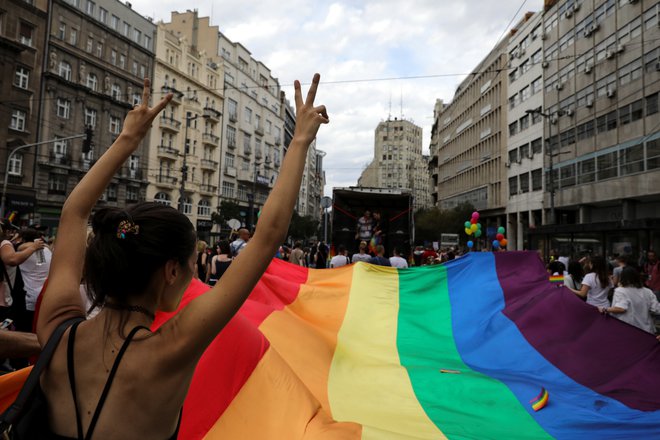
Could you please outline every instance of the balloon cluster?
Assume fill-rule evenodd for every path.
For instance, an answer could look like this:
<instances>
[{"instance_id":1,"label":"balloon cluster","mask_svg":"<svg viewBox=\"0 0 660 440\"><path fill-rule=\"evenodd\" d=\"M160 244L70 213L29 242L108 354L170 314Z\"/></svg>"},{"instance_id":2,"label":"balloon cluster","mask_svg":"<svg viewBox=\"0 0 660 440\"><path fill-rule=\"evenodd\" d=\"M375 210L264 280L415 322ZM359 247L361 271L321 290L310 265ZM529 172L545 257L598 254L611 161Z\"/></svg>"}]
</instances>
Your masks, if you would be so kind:
<instances>
[{"instance_id":1,"label":"balloon cluster","mask_svg":"<svg viewBox=\"0 0 660 440\"><path fill-rule=\"evenodd\" d=\"M465 222L464 227L465 225L465 231L468 236L474 235L474 237L478 238L482 235L481 224L478 222L480 214L476 211L472 213L471 220ZM470 240L467 243L468 248L472 248L474 246L474 242Z\"/></svg>"},{"instance_id":2,"label":"balloon cluster","mask_svg":"<svg viewBox=\"0 0 660 440\"><path fill-rule=\"evenodd\" d=\"M504 235L506 231L504 227L500 226L497 230L496 240L493 241L492 244L493 249L497 249L501 247L506 247L508 243L508 242Z\"/></svg>"}]
</instances>

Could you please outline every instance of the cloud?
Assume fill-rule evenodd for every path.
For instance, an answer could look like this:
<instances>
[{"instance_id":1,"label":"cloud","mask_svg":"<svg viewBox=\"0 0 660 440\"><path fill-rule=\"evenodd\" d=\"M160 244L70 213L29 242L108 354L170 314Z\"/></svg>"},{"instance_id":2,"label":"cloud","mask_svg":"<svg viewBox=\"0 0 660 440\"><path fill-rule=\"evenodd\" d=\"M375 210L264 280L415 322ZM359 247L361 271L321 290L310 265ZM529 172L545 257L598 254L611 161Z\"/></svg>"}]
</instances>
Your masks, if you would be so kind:
<instances>
[{"instance_id":1,"label":"cloud","mask_svg":"<svg viewBox=\"0 0 660 440\"><path fill-rule=\"evenodd\" d=\"M327 181L326 194L330 194L332 186L347 186L356 184L361 171L373 155L374 131L378 123L389 115L411 119L424 130L424 150L428 150L434 105L437 98L450 102L457 85L491 50L520 6L520 1L411 0L407 2L388 0L337 0L333 2L294 0L250 0L239 3L222 0L202 0L197 3L200 16L211 16L212 21L230 39L241 42L255 57L269 67L289 97L293 96L293 79L308 82L314 72L322 72L322 82L316 102L327 104L332 124L321 128L317 143L319 148L327 152L324 162ZM187 3L181 0L133 0L133 8L147 16L156 10L156 19L169 20L169 10L186 11ZM448 75L427 79L403 79L341 83L331 82L446 74ZM527 5L528 9L541 10L542 2L538 0Z\"/></svg>"}]
</instances>

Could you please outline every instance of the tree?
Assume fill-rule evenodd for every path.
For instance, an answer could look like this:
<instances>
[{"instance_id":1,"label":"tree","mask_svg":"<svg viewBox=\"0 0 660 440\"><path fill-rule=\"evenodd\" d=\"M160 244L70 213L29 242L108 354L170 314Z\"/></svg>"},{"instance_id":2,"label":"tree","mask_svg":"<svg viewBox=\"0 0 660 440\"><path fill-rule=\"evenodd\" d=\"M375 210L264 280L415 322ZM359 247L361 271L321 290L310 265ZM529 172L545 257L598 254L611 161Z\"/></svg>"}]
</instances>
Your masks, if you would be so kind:
<instances>
[{"instance_id":1,"label":"tree","mask_svg":"<svg viewBox=\"0 0 660 440\"><path fill-rule=\"evenodd\" d=\"M317 234L319 226L319 221L311 216L301 216L294 211L289 228L288 236L295 240L305 240Z\"/></svg>"},{"instance_id":2,"label":"tree","mask_svg":"<svg viewBox=\"0 0 660 440\"><path fill-rule=\"evenodd\" d=\"M219 212L212 213L212 219L214 223L218 224L222 228L227 228L227 221L233 218L236 219L241 220L241 207L236 202L223 200L220 204Z\"/></svg>"},{"instance_id":3,"label":"tree","mask_svg":"<svg viewBox=\"0 0 660 440\"><path fill-rule=\"evenodd\" d=\"M450 233L459 234L459 238L464 232L464 225L465 221L470 220L474 207L468 203L464 203L446 211L436 207L418 210L415 215L415 234L417 242L434 241L439 241L441 233Z\"/></svg>"}]
</instances>

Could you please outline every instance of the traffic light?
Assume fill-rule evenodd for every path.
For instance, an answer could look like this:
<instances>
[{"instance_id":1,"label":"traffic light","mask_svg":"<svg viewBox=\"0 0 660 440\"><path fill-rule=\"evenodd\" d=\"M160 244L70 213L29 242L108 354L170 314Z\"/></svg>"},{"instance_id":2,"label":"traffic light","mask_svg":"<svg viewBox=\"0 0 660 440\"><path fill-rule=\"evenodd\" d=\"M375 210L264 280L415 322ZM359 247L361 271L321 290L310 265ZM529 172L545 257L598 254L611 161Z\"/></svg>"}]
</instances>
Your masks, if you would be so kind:
<instances>
[{"instance_id":1,"label":"traffic light","mask_svg":"<svg viewBox=\"0 0 660 440\"><path fill-rule=\"evenodd\" d=\"M82 152L86 154L90 152L92 148L93 144L92 142L93 136L93 132L92 128L88 126L88 127L85 128L85 138L83 142L82 148Z\"/></svg>"}]
</instances>

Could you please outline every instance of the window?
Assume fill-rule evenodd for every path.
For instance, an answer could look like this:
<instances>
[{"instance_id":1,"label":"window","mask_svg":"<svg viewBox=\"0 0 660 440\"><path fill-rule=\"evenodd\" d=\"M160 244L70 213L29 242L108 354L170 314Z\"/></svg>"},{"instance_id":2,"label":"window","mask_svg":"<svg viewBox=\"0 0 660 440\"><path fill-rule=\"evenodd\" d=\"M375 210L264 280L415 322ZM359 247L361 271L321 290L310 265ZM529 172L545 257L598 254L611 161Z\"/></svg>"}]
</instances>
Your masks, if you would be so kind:
<instances>
[{"instance_id":1,"label":"window","mask_svg":"<svg viewBox=\"0 0 660 440\"><path fill-rule=\"evenodd\" d=\"M120 133L121 123L120 118L112 116L110 116L109 121L109 129L110 133L119 135L118 134Z\"/></svg>"},{"instance_id":2,"label":"window","mask_svg":"<svg viewBox=\"0 0 660 440\"><path fill-rule=\"evenodd\" d=\"M243 141L244 139L244 154L249 155L251 152L251 136L247 134L244 134Z\"/></svg>"},{"instance_id":3,"label":"window","mask_svg":"<svg viewBox=\"0 0 660 440\"><path fill-rule=\"evenodd\" d=\"M644 171L644 147L642 143L625 149L620 152L621 171L621 175L626 175Z\"/></svg>"},{"instance_id":4,"label":"window","mask_svg":"<svg viewBox=\"0 0 660 440\"><path fill-rule=\"evenodd\" d=\"M69 63L65 61L61 61L59 65L59 70L58 72L59 76L60 76L66 80L71 81L72 69L70 64Z\"/></svg>"},{"instance_id":5,"label":"window","mask_svg":"<svg viewBox=\"0 0 660 440\"><path fill-rule=\"evenodd\" d=\"M518 150L516 149L512 149L514 150L510 150L508 154L509 160L509 164L515 163L518 162Z\"/></svg>"},{"instance_id":6,"label":"window","mask_svg":"<svg viewBox=\"0 0 660 440\"><path fill-rule=\"evenodd\" d=\"M111 57L110 61L112 65L116 65L117 63L117 53L115 49L112 49L111 52Z\"/></svg>"},{"instance_id":7,"label":"window","mask_svg":"<svg viewBox=\"0 0 660 440\"><path fill-rule=\"evenodd\" d=\"M542 86L542 77L538 77L538 78L531 82L531 94L533 95L537 93L542 91L543 87Z\"/></svg>"},{"instance_id":8,"label":"window","mask_svg":"<svg viewBox=\"0 0 660 440\"><path fill-rule=\"evenodd\" d=\"M255 128L260 129L261 129L261 116L257 114L255 114Z\"/></svg>"},{"instance_id":9,"label":"window","mask_svg":"<svg viewBox=\"0 0 660 440\"><path fill-rule=\"evenodd\" d=\"M235 155L231 153L226 153L225 156L225 163L226 167L234 167L235 161Z\"/></svg>"},{"instance_id":10,"label":"window","mask_svg":"<svg viewBox=\"0 0 660 440\"><path fill-rule=\"evenodd\" d=\"M109 201L117 201L118 184L114 184L110 183L106 189L105 196L106 194L106 199Z\"/></svg>"},{"instance_id":11,"label":"window","mask_svg":"<svg viewBox=\"0 0 660 440\"><path fill-rule=\"evenodd\" d=\"M646 114L647 116L652 115L658 113L659 109L659 95L660 94L656 93L655 94L647 96L646 99Z\"/></svg>"},{"instance_id":12,"label":"window","mask_svg":"<svg viewBox=\"0 0 660 440\"><path fill-rule=\"evenodd\" d=\"M247 123L251 124L252 118L252 111L250 108L246 107L244 113L244 118Z\"/></svg>"},{"instance_id":13,"label":"window","mask_svg":"<svg viewBox=\"0 0 660 440\"><path fill-rule=\"evenodd\" d=\"M86 127L92 127L92 128L96 127L97 115L97 111L94 109L89 108L85 108L84 122Z\"/></svg>"},{"instance_id":14,"label":"window","mask_svg":"<svg viewBox=\"0 0 660 440\"><path fill-rule=\"evenodd\" d=\"M78 36L78 32L77 30L72 28L70 31L70 35L69 40L70 45L75 46L77 45Z\"/></svg>"},{"instance_id":15,"label":"window","mask_svg":"<svg viewBox=\"0 0 660 440\"><path fill-rule=\"evenodd\" d=\"M22 176L23 155L21 153L13 154L9 160L8 167L8 174L12 176Z\"/></svg>"},{"instance_id":16,"label":"window","mask_svg":"<svg viewBox=\"0 0 660 440\"><path fill-rule=\"evenodd\" d=\"M106 21L107 21L108 11L105 9L101 7L99 9L99 22L100 20L103 24L107 24Z\"/></svg>"},{"instance_id":17,"label":"window","mask_svg":"<svg viewBox=\"0 0 660 440\"><path fill-rule=\"evenodd\" d=\"M203 216L207 217L211 216L211 208L210 203L209 201L205 199L201 199L198 204L197 215L199 216Z\"/></svg>"},{"instance_id":18,"label":"window","mask_svg":"<svg viewBox=\"0 0 660 440\"><path fill-rule=\"evenodd\" d=\"M133 61L132 63L132 67L131 71L133 75L137 76L138 72L138 65L137 61Z\"/></svg>"},{"instance_id":19,"label":"window","mask_svg":"<svg viewBox=\"0 0 660 440\"><path fill-rule=\"evenodd\" d=\"M518 132L518 122L516 121L512 122L514 123L509 124L509 135L512 136L517 134Z\"/></svg>"},{"instance_id":20,"label":"window","mask_svg":"<svg viewBox=\"0 0 660 440\"><path fill-rule=\"evenodd\" d=\"M606 154L597 157L597 174L598 180L602 180L610 178L617 177L617 152L614 152Z\"/></svg>"},{"instance_id":21,"label":"window","mask_svg":"<svg viewBox=\"0 0 660 440\"><path fill-rule=\"evenodd\" d=\"M26 112L19 110L13 110L10 124L10 128L17 131L25 131L26 116Z\"/></svg>"},{"instance_id":22,"label":"window","mask_svg":"<svg viewBox=\"0 0 660 440\"><path fill-rule=\"evenodd\" d=\"M529 173L524 173L519 176L520 191L521 193L525 193L529 192L530 186L529 177Z\"/></svg>"},{"instance_id":23,"label":"window","mask_svg":"<svg viewBox=\"0 0 660 440\"><path fill-rule=\"evenodd\" d=\"M141 31L135 28L133 30L133 39L136 43L140 43L142 34Z\"/></svg>"},{"instance_id":24,"label":"window","mask_svg":"<svg viewBox=\"0 0 660 440\"><path fill-rule=\"evenodd\" d=\"M560 168L560 187L563 188L573 186L575 186L576 182L575 164L570 164L572 165L567 165Z\"/></svg>"},{"instance_id":25,"label":"window","mask_svg":"<svg viewBox=\"0 0 660 440\"><path fill-rule=\"evenodd\" d=\"M518 193L518 176L514 176L509 178L509 196L517 195Z\"/></svg>"},{"instance_id":26,"label":"window","mask_svg":"<svg viewBox=\"0 0 660 440\"><path fill-rule=\"evenodd\" d=\"M95 15L94 14L95 8L95 4L93 1L89 0L87 0L86 9L86 13L91 16Z\"/></svg>"},{"instance_id":27,"label":"window","mask_svg":"<svg viewBox=\"0 0 660 440\"><path fill-rule=\"evenodd\" d=\"M66 24L61 22L59 25L58 29L58 33L57 35L60 40L65 40L66 36Z\"/></svg>"},{"instance_id":28,"label":"window","mask_svg":"<svg viewBox=\"0 0 660 440\"><path fill-rule=\"evenodd\" d=\"M619 71L619 81L622 86L640 78L642 73L642 61L640 57L638 59L621 68Z\"/></svg>"},{"instance_id":29,"label":"window","mask_svg":"<svg viewBox=\"0 0 660 440\"><path fill-rule=\"evenodd\" d=\"M523 62L522 62L519 68L521 71L521 75L525 73L530 70L531 66L530 61L531 60L527 59Z\"/></svg>"},{"instance_id":30,"label":"window","mask_svg":"<svg viewBox=\"0 0 660 440\"><path fill-rule=\"evenodd\" d=\"M267 134L271 134L272 132L272 122L269 120L267 120L266 123L266 132Z\"/></svg>"},{"instance_id":31,"label":"window","mask_svg":"<svg viewBox=\"0 0 660 440\"><path fill-rule=\"evenodd\" d=\"M521 103L526 101L527 100L531 97L531 88L528 86L520 90L520 101Z\"/></svg>"},{"instance_id":32,"label":"window","mask_svg":"<svg viewBox=\"0 0 660 440\"><path fill-rule=\"evenodd\" d=\"M247 188L245 185L239 184L238 186L237 197L239 200L246 201L247 199Z\"/></svg>"},{"instance_id":33,"label":"window","mask_svg":"<svg viewBox=\"0 0 660 440\"><path fill-rule=\"evenodd\" d=\"M146 35L144 35L144 47L148 49L151 49L151 37Z\"/></svg>"},{"instance_id":34,"label":"window","mask_svg":"<svg viewBox=\"0 0 660 440\"><path fill-rule=\"evenodd\" d=\"M28 46L32 46L33 27L27 23L21 21L19 28L19 41L23 44Z\"/></svg>"},{"instance_id":35,"label":"window","mask_svg":"<svg viewBox=\"0 0 660 440\"><path fill-rule=\"evenodd\" d=\"M540 169L536 169L531 172L532 187L532 191L537 191L542 189L542 170Z\"/></svg>"},{"instance_id":36,"label":"window","mask_svg":"<svg viewBox=\"0 0 660 440\"><path fill-rule=\"evenodd\" d=\"M634 102L630 105L631 109L630 114L631 112L631 121L636 121L643 118L643 100L641 99Z\"/></svg>"},{"instance_id":37,"label":"window","mask_svg":"<svg viewBox=\"0 0 660 440\"><path fill-rule=\"evenodd\" d=\"M540 49L534 53L531 58L531 63L534 65L540 64L542 61L542 50Z\"/></svg>"},{"instance_id":38,"label":"window","mask_svg":"<svg viewBox=\"0 0 660 440\"><path fill-rule=\"evenodd\" d=\"M122 69L124 69L126 65L126 57L124 54L120 54L119 57L119 67Z\"/></svg>"},{"instance_id":39,"label":"window","mask_svg":"<svg viewBox=\"0 0 660 440\"><path fill-rule=\"evenodd\" d=\"M129 23L125 22L123 24L123 35L127 37L129 36L131 27Z\"/></svg>"},{"instance_id":40,"label":"window","mask_svg":"<svg viewBox=\"0 0 660 440\"><path fill-rule=\"evenodd\" d=\"M228 100L228 110L229 118L235 120L237 119L237 115L238 111L237 109L238 103L230 98Z\"/></svg>"},{"instance_id":41,"label":"window","mask_svg":"<svg viewBox=\"0 0 660 440\"><path fill-rule=\"evenodd\" d=\"M529 154L530 148L529 144L525 144L521 146L519 150L520 158L522 159L529 158Z\"/></svg>"},{"instance_id":42,"label":"window","mask_svg":"<svg viewBox=\"0 0 660 440\"><path fill-rule=\"evenodd\" d=\"M98 81L98 80L97 76L93 73L88 73L87 78L87 87L93 91L97 91Z\"/></svg>"},{"instance_id":43,"label":"window","mask_svg":"<svg viewBox=\"0 0 660 440\"><path fill-rule=\"evenodd\" d=\"M235 184L230 182L224 181L223 180L222 187L222 196L226 198L234 198L234 192Z\"/></svg>"},{"instance_id":44,"label":"window","mask_svg":"<svg viewBox=\"0 0 660 440\"><path fill-rule=\"evenodd\" d=\"M26 67L19 66L16 68L14 80L14 85L22 89L27 89L29 80L29 71Z\"/></svg>"},{"instance_id":45,"label":"window","mask_svg":"<svg viewBox=\"0 0 660 440\"><path fill-rule=\"evenodd\" d=\"M146 66L144 65L140 65L140 73L139 77L141 78L145 78Z\"/></svg>"},{"instance_id":46,"label":"window","mask_svg":"<svg viewBox=\"0 0 660 440\"><path fill-rule=\"evenodd\" d=\"M93 51L94 42L93 38L89 37L88 36L86 47L86 51L90 53Z\"/></svg>"},{"instance_id":47,"label":"window","mask_svg":"<svg viewBox=\"0 0 660 440\"><path fill-rule=\"evenodd\" d=\"M71 102L68 100L60 98L59 99L58 97L56 106L57 110L57 116L65 119L69 119L70 118L70 114Z\"/></svg>"},{"instance_id":48,"label":"window","mask_svg":"<svg viewBox=\"0 0 660 440\"><path fill-rule=\"evenodd\" d=\"M53 144L53 153L54 157L59 158L65 157L67 155L68 145L68 140L60 139L61 138L56 138L55 142Z\"/></svg>"},{"instance_id":49,"label":"window","mask_svg":"<svg viewBox=\"0 0 660 440\"><path fill-rule=\"evenodd\" d=\"M656 140L646 142L646 147L647 169L648 170L660 168L660 139L654 139Z\"/></svg>"},{"instance_id":50,"label":"window","mask_svg":"<svg viewBox=\"0 0 660 440\"><path fill-rule=\"evenodd\" d=\"M138 201L139 189L139 188L131 186L127 186L126 191L126 202L133 203Z\"/></svg>"},{"instance_id":51,"label":"window","mask_svg":"<svg viewBox=\"0 0 660 440\"><path fill-rule=\"evenodd\" d=\"M111 87L111 97L116 100L120 100L121 98L121 89L119 85L115 83Z\"/></svg>"},{"instance_id":52,"label":"window","mask_svg":"<svg viewBox=\"0 0 660 440\"><path fill-rule=\"evenodd\" d=\"M530 143L532 154L540 154L542 151L542 138L538 138L534 140Z\"/></svg>"},{"instance_id":53,"label":"window","mask_svg":"<svg viewBox=\"0 0 660 440\"><path fill-rule=\"evenodd\" d=\"M524 115L526 116L521 117L519 121L520 121L520 131L522 131L528 128L529 128L529 119L530 121L529 115Z\"/></svg>"},{"instance_id":54,"label":"window","mask_svg":"<svg viewBox=\"0 0 660 440\"><path fill-rule=\"evenodd\" d=\"M110 24L112 29L117 30L119 25L119 17L112 15L111 20L111 24Z\"/></svg>"},{"instance_id":55,"label":"window","mask_svg":"<svg viewBox=\"0 0 660 440\"><path fill-rule=\"evenodd\" d=\"M171 204L171 200L169 195L165 193L161 192L155 194L154 198L154 202L157 203L168 206L172 205Z\"/></svg>"},{"instance_id":56,"label":"window","mask_svg":"<svg viewBox=\"0 0 660 440\"><path fill-rule=\"evenodd\" d=\"M514 108L518 105L519 101L519 94L515 93L517 94L515 94L509 98L509 109L513 109Z\"/></svg>"},{"instance_id":57,"label":"window","mask_svg":"<svg viewBox=\"0 0 660 440\"><path fill-rule=\"evenodd\" d=\"M48 193L58 195L66 195L66 176L61 175L57 174L49 174L48 183Z\"/></svg>"},{"instance_id":58,"label":"window","mask_svg":"<svg viewBox=\"0 0 660 440\"><path fill-rule=\"evenodd\" d=\"M192 203L191 199L186 197L187 198L180 199L182 198L179 199L180 209L184 215L191 215L192 213Z\"/></svg>"},{"instance_id":59,"label":"window","mask_svg":"<svg viewBox=\"0 0 660 440\"><path fill-rule=\"evenodd\" d=\"M595 158L584 160L578 163L578 184L582 184L594 182L596 174L595 171Z\"/></svg>"}]
</instances>

